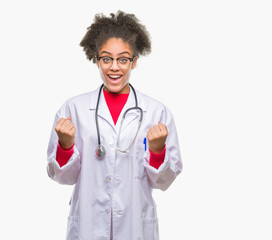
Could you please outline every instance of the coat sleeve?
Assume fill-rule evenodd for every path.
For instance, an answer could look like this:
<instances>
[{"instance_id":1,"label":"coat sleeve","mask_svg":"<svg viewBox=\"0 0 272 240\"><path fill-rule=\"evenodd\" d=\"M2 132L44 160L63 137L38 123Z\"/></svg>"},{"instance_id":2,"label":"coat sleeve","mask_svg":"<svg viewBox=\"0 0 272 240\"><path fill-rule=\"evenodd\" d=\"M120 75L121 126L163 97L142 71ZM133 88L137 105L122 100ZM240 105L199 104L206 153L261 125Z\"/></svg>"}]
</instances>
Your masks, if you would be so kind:
<instances>
[{"instance_id":1,"label":"coat sleeve","mask_svg":"<svg viewBox=\"0 0 272 240\"><path fill-rule=\"evenodd\" d=\"M164 191L168 189L177 176L181 173L182 169L182 165L179 147L179 143L174 121L170 114L169 120L166 119L166 125L168 130L168 134L166 142L166 150L165 157L164 161L158 169L155 168L149 165L149 161L150 155L149 151L146 151L144 155L144 166L146 170L149 181L152 187L156 189L160 189Z\"/></svg>"},{"instance_id":2,"label":"coat sleeve","mask_svg":"<svg viewBox=\"0 0 272 240\"><path fill-rule=\"evenodd\" d=\"M57 148L58 144L58 138L57 134L55 130L55 127L57 123L60 118L66 118L71 115L71 114L68 107L64 104L61 108L56 114L48 146L47 153L47 172L49 177L54 180L61 184L71 185L76 184L79 173L80 173L81 165L80 154L75 144L74 148L74 152L73 154L68 161L64 166L60 167L56 159Z\"/></svg>"}]
</instances>

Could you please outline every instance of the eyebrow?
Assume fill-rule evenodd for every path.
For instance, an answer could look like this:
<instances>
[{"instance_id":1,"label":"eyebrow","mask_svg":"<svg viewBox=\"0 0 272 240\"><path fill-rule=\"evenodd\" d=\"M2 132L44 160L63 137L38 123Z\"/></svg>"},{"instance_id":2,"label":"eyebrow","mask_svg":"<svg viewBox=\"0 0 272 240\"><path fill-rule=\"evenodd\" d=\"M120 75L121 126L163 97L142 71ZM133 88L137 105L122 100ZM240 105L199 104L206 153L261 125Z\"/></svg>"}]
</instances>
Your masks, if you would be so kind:
<instances>
[{"instance_id":1,"label":"eyebrow","mask_svg":"<svg viewBox=\"0 0 272 240\"><path fill-rule=\"evenodd\" d=\"M117 55L127 54L130 55L130 53L126 51L122 52ZM101 51L101 54L105 53L106 54L113 55L111 53L107 51L103 51L102 53Z\"/></svg>"}]
</instances>

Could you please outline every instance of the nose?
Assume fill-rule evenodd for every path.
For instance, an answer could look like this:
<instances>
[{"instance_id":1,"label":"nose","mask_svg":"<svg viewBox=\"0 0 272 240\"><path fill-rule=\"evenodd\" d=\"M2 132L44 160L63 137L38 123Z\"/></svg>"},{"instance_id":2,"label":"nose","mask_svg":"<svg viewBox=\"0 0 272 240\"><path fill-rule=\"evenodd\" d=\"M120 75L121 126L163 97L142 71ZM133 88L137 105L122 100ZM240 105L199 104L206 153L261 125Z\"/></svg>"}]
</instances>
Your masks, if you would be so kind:
<instances>
[{"instance_id":1,"label":"nose","mask_svg":"<svg viewBox=\"0 0 272 240\"><path fill-rule=\"evenodd\" d=\"M110 69L114 71L115 71L119 70L119 66L116 59L113 59Z\"/></svg>"}]
</instances>

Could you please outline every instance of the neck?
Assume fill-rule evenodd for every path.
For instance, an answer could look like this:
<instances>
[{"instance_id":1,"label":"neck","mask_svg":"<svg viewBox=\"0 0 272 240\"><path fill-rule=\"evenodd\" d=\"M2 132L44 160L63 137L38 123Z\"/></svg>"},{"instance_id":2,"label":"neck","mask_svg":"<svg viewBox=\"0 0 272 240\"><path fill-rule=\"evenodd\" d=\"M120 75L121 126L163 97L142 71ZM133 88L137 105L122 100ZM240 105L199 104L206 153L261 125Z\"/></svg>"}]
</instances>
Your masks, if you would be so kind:
<instances>
[{"instance_id":1,"label":"neck","mask_svg":"<svg viewBox=\"0 0 272 240\"><path fill-rule=\"evenodd\" d=\"M130 90L129 84L127 83L120 91L116 90L118 91L110 90L109 87L108 89L106 85L104 85L104 91L114 94L129 94Z\"/></svg>"}]
</instances>

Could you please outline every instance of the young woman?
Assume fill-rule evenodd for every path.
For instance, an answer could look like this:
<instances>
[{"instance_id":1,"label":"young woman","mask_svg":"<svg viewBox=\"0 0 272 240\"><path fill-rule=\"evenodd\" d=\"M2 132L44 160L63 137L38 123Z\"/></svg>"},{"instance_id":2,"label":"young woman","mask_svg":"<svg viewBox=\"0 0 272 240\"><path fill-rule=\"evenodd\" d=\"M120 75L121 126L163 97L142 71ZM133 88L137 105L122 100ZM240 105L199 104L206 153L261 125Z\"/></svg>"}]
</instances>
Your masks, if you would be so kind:
<instances>
[{"instance_id":1,"label":"young woman","mask_svg":"<svg viewBox=\"0 0 272 240\"><path fill-rule=\"evenodd\" d=\"M68 222L67 239L72 240L82 239L103 240L115 239L124 240L159 240L156 205L152 197L152 189L166 190L182 170L178 139L173 118L168 108L159 102L135 90L129 82L131 72L135 67L139 56L150 54L151 48L150 38L146 29L133 14L129 14L119 11L109 17L102 15L96 15L93 23L87 30L86 34L80 44L83 48L89 60L93 61L99 69L103 83L99 88L94 91L74 97L66 101L56 114L48 148L48 175L54 180L62 184L75 185L70 202L71 207Z\"/></svg>"}]
</instances>

